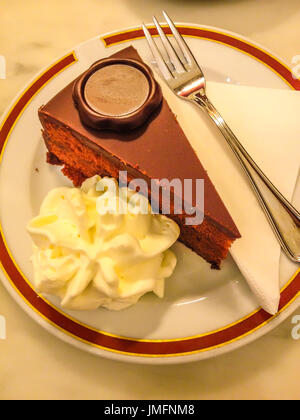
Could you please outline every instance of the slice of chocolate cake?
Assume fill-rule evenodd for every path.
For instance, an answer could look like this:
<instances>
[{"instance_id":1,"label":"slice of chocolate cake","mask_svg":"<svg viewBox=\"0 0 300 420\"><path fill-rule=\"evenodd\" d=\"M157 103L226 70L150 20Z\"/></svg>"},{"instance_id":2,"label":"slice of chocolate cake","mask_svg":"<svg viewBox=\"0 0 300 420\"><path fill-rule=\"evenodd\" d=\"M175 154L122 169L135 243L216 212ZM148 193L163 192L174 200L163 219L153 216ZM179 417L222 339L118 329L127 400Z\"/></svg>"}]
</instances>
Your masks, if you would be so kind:
<instances>
[{"instance_id":1,"label":"slice of chocolate cake","mask_svg":"<svg viewBox=\"0 0 300 420\"><path fill-rule=\"evenodd\" d=\"M39 109L39 117L43 127L43 134L48 153L48 163L63 165L62 172L73 181L74 185L79 186L83 180L96 174L109 176L119 179L119 171L127 171L128 181L138 178L146 181L151 195L151 180L180 180L183 186L185 180L204 179L204 218L201 224L190 225L185 223L187 213L177 214L175 203L178 198L172 189L170 213L167 215L179 224L181 233L179 240L205 259L214 267L218 268L228 252L231 243L240 236L239 232L223 203L166 101L162 98L161 91L154 79L151 71L143 62L133 47L128 47L110 57L115 60L112 64L118 65L112 74L107 67L107 60L103 60L105 65L94 64L90 69L66 87L44 106ZM134 60L129 64L133 69L118 78L124 81L123 85L118 84L117 72L122 70L122 60ZM190 205L197 206L195 188ZM138 83L135 75L139 70L142 74ZM111 94L113 83L118 89ZM107 103L114 97L114 106ZM157 205L162 208L162 199ZM147 90L146 78L149 84ZM105 95L110 95L109 101Z\"/></svg>"}]
</instances>

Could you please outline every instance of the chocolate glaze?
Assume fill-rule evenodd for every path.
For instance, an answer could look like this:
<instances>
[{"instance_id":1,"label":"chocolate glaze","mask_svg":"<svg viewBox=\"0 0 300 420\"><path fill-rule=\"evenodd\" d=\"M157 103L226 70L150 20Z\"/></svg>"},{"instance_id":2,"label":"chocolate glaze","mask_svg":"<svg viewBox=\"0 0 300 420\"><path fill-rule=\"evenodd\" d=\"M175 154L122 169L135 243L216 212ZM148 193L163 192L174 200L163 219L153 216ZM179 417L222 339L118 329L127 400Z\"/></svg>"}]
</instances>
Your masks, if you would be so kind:
<instances>
[{"instance_id":1,"label":"chocolate glaze","mask_svg":"<svg viewBox=\"0 0 300 420\"><path fill-rule=\"evenodd\" d=\"M144 105L149 95L149 85L147 77L139 70L132 66L125 64L113 64L101 68L94 72L86 82L84 92L84 97L88 105L94 110L100 114L107 116L116 117L131 114L137 111L140 107Z\"/></svg>"},{"instance_id":2,"label":"chocolate glaze","mask_svg":"<svg viewBox=\"0 0 300 420\"><path fill-rule=\"evenodd\" d=\"M88 127L82 123L72 97L74 82L72 82L39 110L39 116L43 125L49 120L68 127L79 140L97 152L112 156L112 159L117 159L140 172L142 178L147 177L151 179L161 179L166 178L170 180L178 177L183 183L184 179L204 179L204 192L205 216L227 233L230 238L240 238L239 232L221 199L181 128L177 122L165 99L163 99L161 107L156 110L146 124L136 130L119 132L104 130L96 130ZM141 60L136 50L131 46L116 53L112 57ZM193 197L193 204L196 197Z\"/></svg>"},{"instance_id":3,"label":"chocolate glaze","mask_svg":"<svg viewBox=\"0 0 300 420\"><path fill-rule=\"evenodd\" d=\"M154 79L151 69L145 64L135 59L123 58L105 58L94 63L87 71L83 73L75 83L73 89L73 98L78 110L82 123L92 128L99 130L110 130L117 131L132 130L143 125L154 111L161 104L162 98L161 88Z\"/></svg>"}]
</instances>

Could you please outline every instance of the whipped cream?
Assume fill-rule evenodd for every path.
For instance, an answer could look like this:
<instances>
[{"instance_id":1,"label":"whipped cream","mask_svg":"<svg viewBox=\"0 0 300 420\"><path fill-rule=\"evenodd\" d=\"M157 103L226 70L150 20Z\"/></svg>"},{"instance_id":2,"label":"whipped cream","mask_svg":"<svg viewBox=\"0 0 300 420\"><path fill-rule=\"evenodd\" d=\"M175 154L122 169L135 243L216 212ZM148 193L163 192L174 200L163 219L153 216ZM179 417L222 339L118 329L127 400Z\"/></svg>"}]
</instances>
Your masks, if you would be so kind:
<instances>
[{"instance_id":1,"label":"whipped cream","mask_svg":"<svg viewBox=\"0 0 300 420\"><path fill-rule=\"evenodd\" d=\"M166 216L139 211L147 205L151 209L147 199L134 200L135 196L142 196L125 187L120 188L114 179L95 176L86 180L80 188L61 187L50 191L41 205L40 214L28 223L27 229L33 241L33 252L34 282L36 290L41 293L57 295L61 298L61 306L70 309L91 310L101 306L113 310L119 310L135 304L143 294L152 291L159 297L163 297L165 279L172 275L176 264L176 255L169 249L179 237L179 226ZM127 204L127 211L112 211L112 209L123 209ZM108 187L112 182L115 186L114 193Z\"/></svg>"}]
</instances>

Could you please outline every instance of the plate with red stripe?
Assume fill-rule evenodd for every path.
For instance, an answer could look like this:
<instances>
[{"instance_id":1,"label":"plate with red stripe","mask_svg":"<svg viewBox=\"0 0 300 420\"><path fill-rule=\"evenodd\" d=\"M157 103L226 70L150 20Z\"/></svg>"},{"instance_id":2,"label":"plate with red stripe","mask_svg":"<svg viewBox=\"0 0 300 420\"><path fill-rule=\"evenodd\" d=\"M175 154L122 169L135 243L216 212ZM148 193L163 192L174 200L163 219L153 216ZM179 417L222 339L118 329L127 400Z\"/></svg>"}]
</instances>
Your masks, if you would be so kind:
<instances>
[{"instance_id":1,"label":"plate with red stripe","mask_svg":"<svg viewBox=\"0 0 300 420\"><path fill-rule=\"evenodd\" d=\"M41 202L51 188L70 184L57 168L47 164L45 158L46 151L42 139L37 110L96 60L109 55L129 45L133 45L145 61L150 64L152 59L140 26L98 36L79 45L40 72L17 97L8 108L2 119L0 130L0 219L1 223L0 240L1 281L19 305L40 325L59 338L81 349L104 357L138 363L179 363L207 358L238 348L261 336L279 324L299 306L300 290L300 273L295 265L282 256L280 271L281 296L279 311L274 317L261 309L230 256L224 262L221 271L211 270L207 263L179 243L173 247L178 259L178 264L172 277L166 281L165 297L160 299L148 293L134 306L119 312L102 309L91 311L74 311L62 309L55 297L36 294L32 280L33 274L31 262L31 242L25 228L28 221L38 213ZM208 80L236 84L275 88L300 90L300 81L294 78L291 71L285 63L265 48L239 35L220 29L192 24L178 23L178 28L199 60ZM150 26L150 30L155 36L155 29Z\"/></svg>"}]
</instances>

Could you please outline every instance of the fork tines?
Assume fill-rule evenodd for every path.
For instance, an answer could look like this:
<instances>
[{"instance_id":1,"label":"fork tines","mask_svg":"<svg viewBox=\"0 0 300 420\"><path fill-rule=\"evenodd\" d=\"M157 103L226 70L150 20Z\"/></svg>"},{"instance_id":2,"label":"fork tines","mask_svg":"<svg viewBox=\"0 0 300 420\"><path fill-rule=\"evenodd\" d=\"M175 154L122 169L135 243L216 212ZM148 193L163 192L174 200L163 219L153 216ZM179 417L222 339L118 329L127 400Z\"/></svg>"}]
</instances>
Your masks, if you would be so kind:
<instances>
[{"instance_id":1,"label":"fork tines","mask_svg":"<svg viewBox=\"0 0 300 420\"><path fill-rule=\"evenodd\" d=\"M181 54L180 57L166 35L163 29L155 17L152 18L163 46L164 53L167 59L165 60L147 28L144 24L142 26L146 39L149 45L150 49L157 64L164 77L167 79L174 76L174 72L181 73L189 70L191 66L197 64L188 46L173 22L165 11L162 12L172 33L177 43L178 48Z\"/></svg>"}]
</instances>

